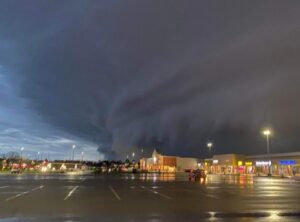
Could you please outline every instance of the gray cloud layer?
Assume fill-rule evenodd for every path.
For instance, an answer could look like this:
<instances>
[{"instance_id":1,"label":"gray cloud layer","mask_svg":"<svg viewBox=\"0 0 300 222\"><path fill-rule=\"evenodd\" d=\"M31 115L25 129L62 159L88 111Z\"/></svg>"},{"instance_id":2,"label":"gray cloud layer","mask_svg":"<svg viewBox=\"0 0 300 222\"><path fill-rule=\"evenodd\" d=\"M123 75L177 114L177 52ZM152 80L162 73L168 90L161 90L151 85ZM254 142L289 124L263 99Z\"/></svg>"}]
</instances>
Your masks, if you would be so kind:
<instances>
[{"instance_id":1,"label":"gray cloud layer","mask_svg":"<svg viewBox=\"0 0 300 222\"><path fill-rule=\"evenodd\" d=\"M268 125L275 129L273 144L273 151L297 150L300 141L297 137L300 121L298 114L300 110L298 99L300 94L299 85L300 34L299 11L300 3L293 1L188 1L118 1L111 2L103 1L26 1L18 4L13 1L0 1L0 62L11 81L20 87L20 95L29 100L30 106L42 116L44 120L67 132L99 144L99 151L111 155L123 156L135 147L160 147L169 153L189 155L203 154L206 140L215 141L217 152L236 152L261 153L265 142L260 134L261 127Z\"/></svg>"}]
</instances>

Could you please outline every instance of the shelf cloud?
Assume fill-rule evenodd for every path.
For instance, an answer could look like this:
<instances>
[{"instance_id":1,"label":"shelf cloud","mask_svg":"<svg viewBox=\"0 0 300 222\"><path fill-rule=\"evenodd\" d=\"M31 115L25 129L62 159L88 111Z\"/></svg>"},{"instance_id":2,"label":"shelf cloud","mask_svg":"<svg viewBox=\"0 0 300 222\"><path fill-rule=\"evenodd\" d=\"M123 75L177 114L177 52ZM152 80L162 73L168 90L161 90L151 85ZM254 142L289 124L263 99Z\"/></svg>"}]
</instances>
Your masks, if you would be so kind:
<instances>
[{"instance_id":1,"label":"shelf cloud","mask_svg":"<svg viewBox=\"0 0 300 222\"><path fill-rule=\"evenodd\" d=\"M300 106L299 99L300 42L299 3L294 1L250 1L246 3L238 1L221 2L211 1L115 1L65 1L61 2L45 1L29 1L19 2L17 7L10 1L0 1L0 57L1 73L16 91L17 96L26 101L26 108L39 116L39 120L85 141L96 144L99 152L109 158L120 158L143 147L148 154L155 146L164 152L181 155L206 155L206 142L210 140L214 142L214 152L263 153L265 148L265 141L260 131L264 126L272 127L274 134L271 142L273 152L296 151L300 142L296 133L300 125Z\"/></svg>"}]
</instances>

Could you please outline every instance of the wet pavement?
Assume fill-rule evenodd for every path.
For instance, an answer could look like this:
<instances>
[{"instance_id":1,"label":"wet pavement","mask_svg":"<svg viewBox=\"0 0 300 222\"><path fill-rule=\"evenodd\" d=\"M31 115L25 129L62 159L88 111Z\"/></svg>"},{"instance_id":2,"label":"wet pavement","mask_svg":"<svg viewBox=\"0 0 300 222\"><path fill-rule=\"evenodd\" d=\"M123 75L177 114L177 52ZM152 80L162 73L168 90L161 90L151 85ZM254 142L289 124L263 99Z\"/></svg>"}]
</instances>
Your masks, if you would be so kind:
<instances>
[{"instance_id":1,"label":"wet pavement","mask_svg":"<svg viewBox=\"0 0 300 222\"><path fill-rule=\"evenodd\" d=\"M209 175L206 181L194 182L188 182L188 174L123 174L120 175L0 175L0 221L137 221L149 221L153 222L168 221L300 221L300 182L289 179L243 176L215 176Z\"/></svg>"}]
</instances>

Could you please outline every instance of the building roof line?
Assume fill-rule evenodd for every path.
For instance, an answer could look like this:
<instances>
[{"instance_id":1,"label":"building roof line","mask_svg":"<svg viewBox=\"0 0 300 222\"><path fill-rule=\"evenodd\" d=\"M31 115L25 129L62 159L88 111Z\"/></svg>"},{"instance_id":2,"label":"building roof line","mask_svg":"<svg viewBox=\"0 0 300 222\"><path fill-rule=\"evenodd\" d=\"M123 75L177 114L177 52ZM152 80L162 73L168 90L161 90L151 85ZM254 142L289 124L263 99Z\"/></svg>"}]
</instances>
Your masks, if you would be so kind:
<instances>
[{"instance_id":1,"label":"building roof line","mask_svg":"<svg viewBox=\"0 0 300 222\"><path fill-rule=\"evenodd\" d=\"M273 153L269 155L265 154L259 155L249 155L245 157L247 158L261 158L276 157L289 157L300 156L300 152L290 152L288 153Z\"/></svg>"}]
</instances>

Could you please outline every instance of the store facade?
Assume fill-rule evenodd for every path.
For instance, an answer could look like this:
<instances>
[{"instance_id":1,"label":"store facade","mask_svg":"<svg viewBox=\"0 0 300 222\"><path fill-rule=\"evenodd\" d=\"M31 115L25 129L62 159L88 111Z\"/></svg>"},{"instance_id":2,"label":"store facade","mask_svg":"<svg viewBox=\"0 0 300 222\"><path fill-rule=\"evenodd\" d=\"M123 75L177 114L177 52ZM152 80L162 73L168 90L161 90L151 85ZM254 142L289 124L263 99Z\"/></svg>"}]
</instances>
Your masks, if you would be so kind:
<instances>
[{"instance_id":1,"label":"store facade","mask_svg":"<svg viewBox=\"0 0 300 222\"><path fill-rule=\"evenodd\" d=\"M215 155L210 159L201 160L197 158L184 157L163 155L159 151L155 149L150 158L144 158L140 160L140 168L151 172L181 172L200 168L204 169L207 173L216 174L243 174L268 175L270 172L272 175L285 176L289 176L300 175L300 152L281 153L266 155L253 155L249 156L238 154L227 154Z\"/></svg>"},{"instance_id":2,"label":"store facade","mask_svg":"<svg viewBox=\"0 0 300 222\"><path fill-rule=\"evenodd\" d=\"M223 154L221 155L214 155L213 158L205 161L204 165L207 172L213 174L235 174L244 173L245 168L244 165L245 161L245 157L244 155L236 154Z\"/></svg>"},{"instance_id":3,"label":"store facade","mask_svg":"<svg viewBox=\"0 0 300 222\"><path fill-rule=\"evenodd\" d=\"M198 158L184 157L174 156L170 156L164 155L161 153L156 149L155 149L152 154L153 155L149 158L142 158L140 161L140 167L142 170L146 170L150 172L182 172L188 170L193 170L198 168L198 163L200 162Z\"/></svg>"},{"instance_id":4,"label":"store facade","mask_svg":"<svg viewBox=\"0 0 300 222\"><path fill-rule=\"evenodd\" d=\"M268 174L269 172L273 175L286 176L293 176L297 174L300 174L300 152L291 152L289 153L279 153L267 155L263 155L247 156L247 159L255 164L255 173L258 174Z\"/></svg>"},{"instance_id":5,"label":"store facade","mask_svg":"<svg viewBox=\"0 0 300 222\"><path fill-rule=\"evenodd\" d=\"M208 173L217 174L246 174L267 175L269 174L281 176L292 176L300 174L300 152L292 152L290 153L281 153L266 155L258 155L248 156L237 154L230 154L214 155L212 159L207 159L203 164L204 168Z\"/></svg>"}]
</instances>

